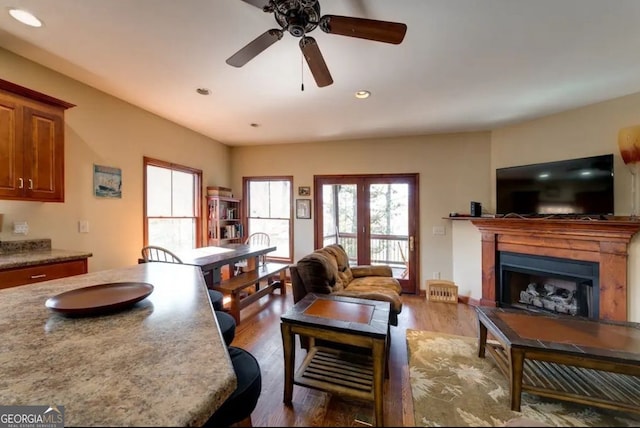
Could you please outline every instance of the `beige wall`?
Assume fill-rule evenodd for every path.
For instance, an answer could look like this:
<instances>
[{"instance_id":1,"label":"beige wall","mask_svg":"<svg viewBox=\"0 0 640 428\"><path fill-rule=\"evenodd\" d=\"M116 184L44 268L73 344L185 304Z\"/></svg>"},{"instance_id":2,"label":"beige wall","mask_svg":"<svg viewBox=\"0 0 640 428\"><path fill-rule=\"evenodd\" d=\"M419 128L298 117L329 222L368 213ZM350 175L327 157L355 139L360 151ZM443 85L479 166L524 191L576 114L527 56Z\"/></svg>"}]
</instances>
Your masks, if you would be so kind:
<instances>
[{"instance_id":1,"label":"beige wall","mask_svg":"<svg viewBox=\"0 0 640 428\"><path fill-rule=\"evenodd\" d=\"M294 177L294 195L298 186L313 186L313 175L372 173L418 173L420 190L420 267L421 275L420 288L424 288L424 281L432 276L433 272L441 272L442 279L451 279L453 274L452 256L451 221L444 218L452 211L469 213L469 201L474 200L486 204L490 204L490 142L488 133L461 133L459 134L365 140L342 141L318 144L310 143L232 148L233 189L237 192L241 191L242 176L290 175ZM313 250L313 220L294 219L294 260L298 259ZM432 234L432 226L445 226L445 236Z\"/></svg>"},{"instance_id":2,"label":"beige wall","mask_svg":"<svg viewBox=\"0 0 640 428\"><path fill-rule=\"evenodd\" d=\"M5 214L0 234L0 240L51 238L53 247L61 249L89 251L94 254L89 260L90 272L136 263L143 240L142 204L143 188L143 155L203 170L204 185L229 185L230 176L228 147L83 84L0 49L1 78L77 105L66 112L65 137L65 203L20 202L0 200L0 213ZM122 199L100 199L93 196L93 164L122 168L123 194ZM27 221L30 228L28 236L12 234L14 221ZM90 229L88 234L79 234L77 224L80 219L89 221Z\"/></svg>"}]
</instances>

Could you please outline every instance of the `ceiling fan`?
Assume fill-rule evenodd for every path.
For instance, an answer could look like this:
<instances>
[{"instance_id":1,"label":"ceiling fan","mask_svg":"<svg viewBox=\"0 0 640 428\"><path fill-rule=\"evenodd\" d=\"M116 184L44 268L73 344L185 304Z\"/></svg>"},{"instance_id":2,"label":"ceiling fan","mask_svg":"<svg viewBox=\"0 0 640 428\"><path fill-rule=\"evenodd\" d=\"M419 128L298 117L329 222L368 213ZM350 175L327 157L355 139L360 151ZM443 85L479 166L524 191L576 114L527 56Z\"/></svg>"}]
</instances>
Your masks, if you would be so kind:
<instances>
[{"instance_id":1,"label":"ceiling fan","mask_svg":"<svg viewBox=\"0 0 640 428\"><path fill-rule=\"evenodd\" d=\"M336 15L321 15L319 2L315 0L241 0L258 8L267 13L273 13L276 21L281 28L269 29L242 48L226 60L227 64L236 67L241 67L283 37L285 31L289 32L292 36L300 38L299 45L317 85L323 87L333 84L333 80L315 39L307 35L317 27L326 33L352 37L394 44L399 44L403 41L407 28L406 24L400 23Z\"/></svg>"}]
</instances>

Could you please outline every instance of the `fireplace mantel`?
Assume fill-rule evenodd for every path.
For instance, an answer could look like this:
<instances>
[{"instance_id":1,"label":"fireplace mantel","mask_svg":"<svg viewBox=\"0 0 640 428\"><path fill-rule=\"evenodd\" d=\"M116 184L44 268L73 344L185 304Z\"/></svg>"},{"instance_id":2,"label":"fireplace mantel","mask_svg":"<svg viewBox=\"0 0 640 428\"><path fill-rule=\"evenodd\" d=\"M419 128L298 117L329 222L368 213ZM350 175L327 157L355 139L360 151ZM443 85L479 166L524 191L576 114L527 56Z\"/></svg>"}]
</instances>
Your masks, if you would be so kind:
<instances>
[{"instance_id":1,"label":"fireplace mantel","mask_svg":"<svg viewBox=\"0 0 640 428\"><path fill-rule=\"evenodd\" d=\"M640 230L640 221L630 221L626 219L590 220L523 218L479 218L470 221L481 231L482 249L482 305L497 306L496 281L496 258L499 252L504 251L595 262L600 264L600 304L599 308L600 318L619 321L627 321L627 275L628 245L634 234Z\"/></svg>"}]
</instances>

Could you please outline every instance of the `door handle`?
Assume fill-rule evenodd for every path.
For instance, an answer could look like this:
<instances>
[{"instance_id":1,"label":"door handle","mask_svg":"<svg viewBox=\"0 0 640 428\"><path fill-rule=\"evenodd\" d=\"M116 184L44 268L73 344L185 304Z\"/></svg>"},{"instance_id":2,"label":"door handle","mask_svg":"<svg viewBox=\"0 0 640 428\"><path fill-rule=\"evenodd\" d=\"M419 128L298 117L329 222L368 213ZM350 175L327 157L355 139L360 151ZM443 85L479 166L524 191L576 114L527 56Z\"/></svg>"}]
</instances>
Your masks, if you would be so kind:
<instances>
[{"instance_id":1,"label":"door handle","mask_svg":"<svg viewBox=\"0 0 640 428\"><path fill-rule=\"evenodd\" d=\"M20 177L19 180L19 187L21 190L24 186L24 183L23 178Z\"/></svg>"},{"instance_id":2,"label":"door handle","mask_svg":"<svg viewBox=\"0 0 640 428\"><path fill-rule=\"evenodd\" d=\"M32 190L33 188L33 181L32 179L28 179L29 183L29 189Z\"/></svg>"},{"instance_id":3,"label":"door handle","mask_svg":"<svg viewBox=\"0 0 640 428\"><path fill-rule=\"evenodd\" d=\"M414 238L415 237L411 236L409 238L409 251L414 251Z\"/></svg>"}]
</instances>

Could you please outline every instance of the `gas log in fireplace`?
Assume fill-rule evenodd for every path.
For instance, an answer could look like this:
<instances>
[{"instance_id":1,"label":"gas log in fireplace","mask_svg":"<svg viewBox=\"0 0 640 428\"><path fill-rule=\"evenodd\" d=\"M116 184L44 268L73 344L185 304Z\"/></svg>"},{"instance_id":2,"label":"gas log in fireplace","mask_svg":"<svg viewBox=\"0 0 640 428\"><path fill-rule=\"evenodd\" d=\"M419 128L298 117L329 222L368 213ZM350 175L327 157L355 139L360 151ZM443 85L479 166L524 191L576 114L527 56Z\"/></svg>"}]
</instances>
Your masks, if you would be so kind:
<instances>
[{"instance_id":1,"label":"gas log in fireplace","mask_svg":"<svg viewBox=\"0 0 640 428\"><path fill-rule=\"evenodd\" d=\"M482 259L482 297L480 304L485 306L510 305L527 305L531 308L537 304L552 306L553 301L562 301L559 309L556 304L553 309L573 311L571 299L566 299L572 294L575 298L576 314L584 314L593 318L627 322L627 277L628 245L634 234L640 230L640 221L631 221L627 218L612 217L605 220L498 218L478 218L470 221L481 231ZM520 266L523 257L531 257L538 261L545 261L549 264L542 267ZM591 275L572 270L583 265L590 266ZM548 299L536 301L543 292ZM532 303L521 303L520 299L529 299ZM506 260L507 266L499 266ZM559 260L566 264L556 265ZM503 282L503 275L509 277Z\"/></svg>"},{"instance_id":2,"label":"gas log in fireplace","mask_svg":"<svg viewBox=\"0 0 640 428\"><path fill-rule=\"evenodd\" d=\"M500 252L498 256L499 263L498 304L503 307L514 307L529 310L538 310L556 313L581 316L595 319L599 319L599 267L598 263L506 252Z\"/></svg>"}]
</instances>

